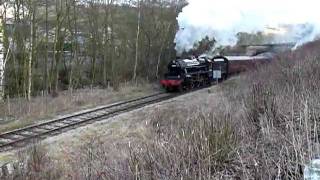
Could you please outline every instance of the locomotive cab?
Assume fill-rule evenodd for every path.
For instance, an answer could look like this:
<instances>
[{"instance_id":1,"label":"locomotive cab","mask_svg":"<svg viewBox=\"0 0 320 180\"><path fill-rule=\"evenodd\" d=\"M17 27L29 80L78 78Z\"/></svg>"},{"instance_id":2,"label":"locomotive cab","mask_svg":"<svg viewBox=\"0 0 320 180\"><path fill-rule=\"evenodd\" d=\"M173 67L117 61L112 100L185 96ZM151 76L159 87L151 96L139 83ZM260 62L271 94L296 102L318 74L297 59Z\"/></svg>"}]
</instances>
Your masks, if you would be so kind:
<instances>
[{"instance_id":1,"label":"locomotive cab","mask_svg":"<svg viewBox=\"0 0 320 180\"><path fill-rule=\"evenodd\" d=\"M229 70L229 61L226 57L222 56L217 56L212 59L212 67L213 79L218 80L223 80L228 78Z\"/></svg>"}]
</instances>

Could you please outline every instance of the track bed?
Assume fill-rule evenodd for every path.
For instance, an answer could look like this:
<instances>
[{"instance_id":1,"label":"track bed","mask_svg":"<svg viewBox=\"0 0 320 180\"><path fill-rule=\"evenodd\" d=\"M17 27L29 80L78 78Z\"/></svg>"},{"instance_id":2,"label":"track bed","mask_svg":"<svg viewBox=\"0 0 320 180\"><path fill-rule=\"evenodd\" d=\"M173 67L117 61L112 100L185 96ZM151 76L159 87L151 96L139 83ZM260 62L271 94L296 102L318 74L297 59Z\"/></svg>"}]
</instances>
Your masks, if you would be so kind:
<instances>
[{"instance_id":1,"label":"track bed","mask_svg":"<svg viewBox=\"0 0 320 180\"><path fill-rule=\"evenodd\" d=\"M147 96L106 106L69 116L34 125L29 126L0 134L0 152L6 151L17 148L23 147L31 143L33 143L45 138L48 137L63 133L68 130L72 129L104 119L112 117L125 112L140 108L144 106L148 105L172 98L177 96L181 94L178 94L157 93L157 94Z\"/></svg>"}]
</instances>

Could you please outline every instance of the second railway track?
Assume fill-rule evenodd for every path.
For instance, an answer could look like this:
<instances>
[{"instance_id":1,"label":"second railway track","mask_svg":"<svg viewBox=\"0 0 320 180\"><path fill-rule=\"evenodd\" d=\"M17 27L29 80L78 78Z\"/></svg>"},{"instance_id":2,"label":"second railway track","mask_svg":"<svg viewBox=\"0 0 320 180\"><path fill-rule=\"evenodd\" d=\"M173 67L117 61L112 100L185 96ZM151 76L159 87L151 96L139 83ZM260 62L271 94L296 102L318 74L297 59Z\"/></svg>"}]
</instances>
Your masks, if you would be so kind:
<instances>
[{"instance_id":1,"label":"second railway track","mask_svg":"<svg viewBox=\"0 0 320 180\"><path fill-rule=\"evenodd\" d=\"M172 98L177 96L177 94L158 93L153 95L122 102L102 107L84 112L61 118L29 126L0 134L0 152L9 150L20 147L23 147L38 140L44 139L44 138L65 132L66 130L75 128L85 124L91 123L99 120L115 116L121 113L133 110L151 104L155 103Z\"/></svg>"}]
</instances>

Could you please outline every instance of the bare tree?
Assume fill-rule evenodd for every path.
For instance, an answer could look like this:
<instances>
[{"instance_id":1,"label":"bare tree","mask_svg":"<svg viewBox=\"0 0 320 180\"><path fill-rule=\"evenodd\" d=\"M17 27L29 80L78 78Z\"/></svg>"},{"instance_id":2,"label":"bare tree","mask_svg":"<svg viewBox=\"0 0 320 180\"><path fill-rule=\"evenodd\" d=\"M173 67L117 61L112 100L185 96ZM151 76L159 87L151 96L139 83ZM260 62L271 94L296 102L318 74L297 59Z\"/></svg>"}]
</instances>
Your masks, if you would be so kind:
<instances>
[{"instance_id":1,"label":"bare tree","mask_svg":"<svg viewBox=\"0 0 320 180\"><path fill-rule=\"evenodd\" d=\"M54 94L56 94L58 93L59 81L59 66L61 62L60 61L62 57L63 52L63 48L65 37L66 28L65 27L63 31L63 24L65 20L65 13L63 8L63 4L62 0L56 0L56 8L55 6L56 12L56 19L54 45L53 59L54 59L55 66L51 67L53 68L52 74L53 78L54 90Z\"/></svg>"},{"instance_id":2,"label":"bare tree","mask_svg":"<svg viewBox=\"0 0 320 180\"><path fill-rule=\"evenodd\" d=\"M2 101L4 96L4 74L6 62L6 59L4 59L4 49L3 38L4 34L3 33L2 16L0 16L0 101Z\"/></svg>"},{"instance_id":3,"label":"bare tree","mask_svg":"<svg viewBox=\"0 0 320 180\"><path fill-rule=\"evenodd\" d=\"M159 76L159 70L160 66L161 56L163 52L163 50L166 44L169 32L172 25L170 22L169 24L165 25L164 36L163 40L161 42L160 48L157 59L156 72L156 77L158 80Z\"/></svg>"},{"instance_id":4,"label":"bare tree","mask_svg":"<svg viewBox=\"0 0 320 180\"><path fill-rule=\"evenodd\" d=\"M5 92L4 94L5 88L4 84L6 65L9 58L10 52L10 42L8 38L9 37L5 37L6 35L5 31L5 27L7 19L7 13L8 5L10 5L6 2L2 2L1 4L0 2L0 100L1 102L4 98ZM5 40L9 41L6 48L5 41ZM6 49L7 47L7 52L5 54Z\"/></svg>"},{"instance_id":5,"label":"bare tree","mask_svg":"<svg viewBox=\"0 0 320 180\"><path fill-rule=\"evenodd\" d=\"M35 27L36 7L36 2L33 0L29 0L29 7L30 25L30 47L29 52L28 69L28 84L27 95L27 99L30 100L31 98L32 79L32 63L34 59L34 52L35 50L34 45L36 31L35 33Z\"/></svg>"},{"instance_id":6,"label":"bare tree","mask_svg":"<svg viewBox=\"0 0 320 180\"><path fill-rule=\"evenodd\" d=\"M136 80L137 72L138 61L139 55L139 43L140 29L141 13L141 2L142 1L138 0L138 16L137 29L136 38L136 42L135 47L136 45L135 60L133 74L133 78L134 82Z\"/></svg>"},{"instance_id":7,"label":"bare tree","mask_svg":"<svg viewBox=\"0 0 320 180\"><path fill-rule=\"evenodd\" d=\"M99 44L99 8L95 1L96 0L91 0L87 3L89 3L88 15L89 33L90 38L89 43L90 41L88 49L89 55L91 59L91 86L93 86L96 78L96 72L97 54L98 52L97 51Z\"/></svg>"},{"instance_id":8,"label":"bare tree","mask_svg":"<svg viewBox=\"0 0 320 180\"><path fill-rule=\"evenodd\" d=\"M49 7L48 2L48 0L45 0L45 34L46 32L45 37L45 61L44 68L45 66L44 71L44 78L45 90L47 94L48 92L48 85L49 87L48 78L48 61L49 57L48 50L49 32L48 21L48 5Z\"/></svg>"},{"instance_id":9,"label":"bare tree","mask_svg":"<svg viewBox=\"0 0 320 180\"><path fill-rule=\"evenodd\" d=\"M113 25L112 8L114 1L115 0L106 0L105 4L104 5L104 24L103 47L103 57L104 55L103 64L103 75L102 73L103 79L103 83L105 87L108 86L108 80L107 76L108 66L108 62L112 63L111 64L112 67L113 65L113 52L112 48L113 44ZM113 68L114 67L110 68L113 69Z\"/></svg>"},{"instance_id":10,"label":"bare tree","mask_svg":"<svg viewBox=\"0 0 320 180\"><path fill-rule=\"evenodd\" d=\"M71 42L72 40L71 47L71 56L72 60L70 63L69 77L68 82L69 80L69 85L68 89L71 90L73 89L73 79L74 63L75 65L77 61L78 63L78 44L77 40L78 30L77 17L77 13L76 0L72 0L74 1L66 1L67 12L68 26L69 33L71 34Z\"/></svg>"}]
</instances>

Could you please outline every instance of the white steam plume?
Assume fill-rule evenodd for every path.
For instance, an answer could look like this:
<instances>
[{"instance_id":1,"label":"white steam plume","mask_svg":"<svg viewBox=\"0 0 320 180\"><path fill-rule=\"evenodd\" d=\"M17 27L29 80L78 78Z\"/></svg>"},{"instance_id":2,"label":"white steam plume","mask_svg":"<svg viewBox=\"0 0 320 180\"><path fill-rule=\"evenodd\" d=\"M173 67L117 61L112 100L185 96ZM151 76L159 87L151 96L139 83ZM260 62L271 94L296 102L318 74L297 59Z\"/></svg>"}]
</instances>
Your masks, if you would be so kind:
<instances>
[{"instance_id":1,"label":"white steam plume","mask_svg":"<svg viewBox=\"0 0 320 180\"><path fill-rule=\"evenodd\" d=\"M177 33L175 40L177 53L180 53L185 50L190 50L196 42L206 37L215 38L220 45L234 45L237 41L236 35L240 32L252 33L263 32L269 27L276 28L285 28L286 32L281 31L277 37L277 42L294 42L298 45L315 39L320 33L320 15L319 10L320 4L320 0L187 0L189 4L184 8L177 18L180 29Z\"/></svg>"}]
</instances>

